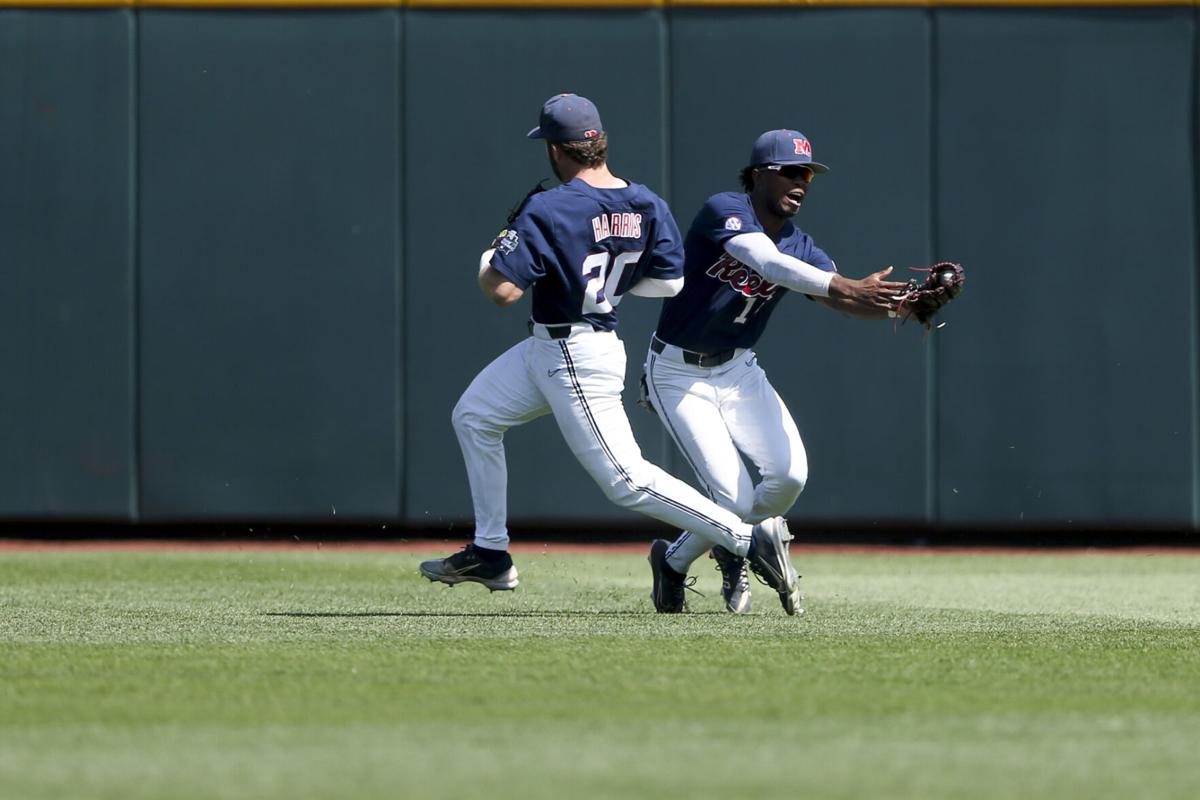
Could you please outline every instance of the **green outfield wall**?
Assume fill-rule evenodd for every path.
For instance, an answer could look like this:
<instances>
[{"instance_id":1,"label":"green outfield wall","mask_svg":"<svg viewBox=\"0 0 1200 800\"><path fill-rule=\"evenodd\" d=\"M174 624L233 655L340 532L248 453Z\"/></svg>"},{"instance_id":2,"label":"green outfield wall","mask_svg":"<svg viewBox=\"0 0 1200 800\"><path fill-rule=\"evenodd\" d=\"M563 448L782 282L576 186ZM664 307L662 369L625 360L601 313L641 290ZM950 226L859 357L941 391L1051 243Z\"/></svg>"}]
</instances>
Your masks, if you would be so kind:
<instances>
[{"instance_id":1,"label":"green outfield wall","mask_svg":"<svg viewBox=\"0 0 1200 800\"><path fill-rule=\"evenodd\" d=\"M452 2L0 2L0 521L377 523L416 528L469 527L470 497L449 416L455 400L481 366L524 335L528 304L497 310L475 288L476 261L519 195L549 172L542 148L524 138L546 96L572 90L596 100L611 136L613 169L664 194L685 227L708 194L733 188L754 136L770 127L799 127L832 171L817 181L799 221L851 276L951 259L967 265L968 288L939 331L850 321L795 296L778 309L760 349L761 361L800 423L812 473L792 520L836 526L1200 528L1200 290L1197 282L1200 6L1195 3ZM508 435L513 523L637 524L641 519L608 504L568 453L548 418ZM658 303L635 297L621 306L630 387L635 385ZM648 457L689 478L656 420L635 406L626 394L635 431Z\"/></svg>"}]
</instances>

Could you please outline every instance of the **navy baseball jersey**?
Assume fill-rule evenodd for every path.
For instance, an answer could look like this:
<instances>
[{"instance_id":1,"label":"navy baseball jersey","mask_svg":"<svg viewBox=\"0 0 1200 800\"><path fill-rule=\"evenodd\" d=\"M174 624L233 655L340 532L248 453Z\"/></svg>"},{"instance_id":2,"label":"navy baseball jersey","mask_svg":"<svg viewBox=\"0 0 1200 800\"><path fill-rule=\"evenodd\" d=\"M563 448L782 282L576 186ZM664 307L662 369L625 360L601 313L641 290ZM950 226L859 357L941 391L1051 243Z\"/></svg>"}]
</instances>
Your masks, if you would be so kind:
<instances>
[{"instance_id":1,"label":"navy baseball jersey","mask_svg":"<svg viewBox=\"0 0 1200 800\"><path fill-rule=\"evenodd\" d=\"M598 189L577 178L565 184L532 196L509 230L500 239L490 265L523 290L532 285L532 317L535 322L552 325L588 321L596 330L613 330L617 325L616 308L627 288L644 278L673 279L683 275L683 250L681 233L665 202L643 185L632 183L625 189Z\"/></svg>"},{"instance_id":2,"label":"navy baseball jersey","mask_svg":"<svg viewBox=\"0 0 1200 800\"><path fill-rule=\"evenodd\" d=\"M714 195L708 199L691 226L685 242L685 283L679 294L664 301L656 333L665 342L692 351L710 353L736 348L753 348L764 330L770 315L787 290L769 281L728 254L724 248L725 242L738 234L763 231L747 193L726 192ZM776 243L780 251L828 272L837 271L833 261L813 243L813 238L787 221Z\"/></svg>"}]
</instances>

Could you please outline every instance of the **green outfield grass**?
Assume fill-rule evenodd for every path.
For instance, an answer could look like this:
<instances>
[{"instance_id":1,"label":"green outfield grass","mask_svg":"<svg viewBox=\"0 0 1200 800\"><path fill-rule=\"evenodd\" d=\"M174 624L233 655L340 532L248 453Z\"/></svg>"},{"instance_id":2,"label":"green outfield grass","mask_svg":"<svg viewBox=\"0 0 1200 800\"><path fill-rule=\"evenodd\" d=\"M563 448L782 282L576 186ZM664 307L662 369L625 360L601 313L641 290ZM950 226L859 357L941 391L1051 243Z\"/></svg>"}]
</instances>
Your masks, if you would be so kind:
<instances>
[{"instance_id":1,"label":"green outfield grass","mask_svg":"<svg viewBox=\"0 0 1200 800\"><path fill-rule=\"evenodd\" d=\"M755 584L756 613L740 619L721 613L717 576L704 561L692 614L675 618L651 613L646 562L638 555L517 554L523 587L512 594L430 584L416 574L419 553L329 552L0 553L0 798L19 800L49 798L834 798L1195 797L1200 778L1200 555L796 555L808 596L806 616L788 619L771 593Z\"/></svg>"}]
</instances>

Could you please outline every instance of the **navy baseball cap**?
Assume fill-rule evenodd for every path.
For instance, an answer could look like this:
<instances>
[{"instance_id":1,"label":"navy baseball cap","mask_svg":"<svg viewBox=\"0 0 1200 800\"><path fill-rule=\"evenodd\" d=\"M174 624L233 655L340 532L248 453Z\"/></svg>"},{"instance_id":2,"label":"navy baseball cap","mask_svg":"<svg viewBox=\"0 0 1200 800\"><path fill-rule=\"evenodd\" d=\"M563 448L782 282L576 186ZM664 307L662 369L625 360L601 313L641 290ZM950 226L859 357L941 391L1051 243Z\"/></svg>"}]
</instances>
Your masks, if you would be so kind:
<instances>
[{"instance_id":1,"label":"navy baseball cap","mask_svg":"<svg viewBox=\"0 0 1200 800\"><path fill-rule=\"evenodd\" d=\"M528 138L542 138L551 143L591 140L599 136L603 131L600 117L595 105L589 99L573 94L558 94L546 101L542 108L538 126L528 133Z\"/></svg>"},{"instance_id":2,"label":"navy baseball cap","mask_svg":"<svg viewBox=\"0 0 1200 800\"><path fill-rule=\"evenodd\" d=\"M752 149L749 166L774 165L804 165L809 167L816 173L824 173L829 169L826 165L813 161L811 144L805 135L795 130L781 129L766 132L759 136Z\"/></svg>"}]
</instances>

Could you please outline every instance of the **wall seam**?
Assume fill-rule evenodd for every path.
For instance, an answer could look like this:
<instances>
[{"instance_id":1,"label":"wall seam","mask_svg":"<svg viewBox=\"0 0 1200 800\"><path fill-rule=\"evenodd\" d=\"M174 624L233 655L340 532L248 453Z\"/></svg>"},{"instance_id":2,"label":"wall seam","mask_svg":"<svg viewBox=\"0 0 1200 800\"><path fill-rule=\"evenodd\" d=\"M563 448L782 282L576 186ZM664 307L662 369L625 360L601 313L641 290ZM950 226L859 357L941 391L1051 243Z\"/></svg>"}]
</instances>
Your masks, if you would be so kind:
<instances>
[{"instance_id":1,"label":"wall seam","mask_svg":"<svg viewBox=\"0 0 1200 800\"><path fill-rule=\"evenodd\" d=\"M660 148L664 197L669 207L673 207L673 154L671 150L673 121L672 86L672 74L673 44L672 37L673 19L666 8L659 8L655 12L660 21L660 81L661 133ZM657 463L664 464L677 474L680 466L677 450L665 425L659 425L659 459Z\"/></svg>"},{"instance_id":2,"label":"wall seam","mask_svg":"<svg viewBox=\"0 0 1200 800\"><path fill-rule=\"evenodd\" d=\"M144 483L143 476L142 363L142 258L140 233L142 228L141 175L141 149L140 78L141 50L140 10L130 9L129 29L131 37L129 51L130 67L129 94L129 222L130 281L131 300L130 325L131 438L130 490L130 505L133 523L138 524L142 518L143 493Z\"/></svg>"},{"instance_id":3,"label":"wall seam","mask_svg":"<svg viewBox=\"0 0 1200 800\"><path fill-rule=\"evenodd\" d=\"M1191 275L1192 281L1192 301L1191 340L1193 349L1191 363L1191 387L1193 416L1192 429L1192 531L1200 531L1200 277L1196 274L1200 266L1200 224L1195 219L1195 214L1200 211L1200 4L1193 10L1193 67L1191 77L1191 117L1193 172L1193 222L1194 244Z\"/></svg>"},{"instance_id":4,"label":"wall seam","mask_svg":"<svg viewBox=\"0 0 1200 800\"><path fill-rule=\"evenodd\" d=\"M399 8L394 10L393 38L396 47L394 67L397 78L397 97L393 107L395 128L398 142L393 180L393 189L397 212L397 224L393 226L394 278L394 342L396 362L394 374L395 409L394 440L394 466L396 481L396 525L405 525L407 510L407 462L405 457L407 393L405 346L408 339L406 327L408 320L404 307L405 291L406 240L402 233L406 220L407 206L403 188L403 181L406 170L405 103L406 58L405 35L407 28L406 10Z\"/></svg>"},{"instance_id":5,"label":"wall seam","mask_svg":"<svg viewBox=\"0 0 1200 800\"><path fill-rule=\"evenodd\" d=\"M925 519L927 527L936 528L939 522L938 506L939 454L937 355L937 337L932 330L925 333L925 390L926 394L925 457ZM928 11L930 23L929 72L930 99L929 104L929 187L930 204L928 240L932 253L928 253L926 260L932 263L933 253L940 253L939 206L938 133L939 93L938 74L938 11L931 7Z\"/></svg>"},{"instance_id":6,"label":"wall seam","mask_svg":"<svg viewBox=\"0 0 1200 800\"><path fill-rule=\"evenodd\" d=\"M672 81L672 41L670 20L665 9L655 9L660 25L660 62L661 131L660 150L662 157L665 199L670 203L673 195L672 187L673 173L670 146L672 141L673 111L671 91Z\"/></svg>"}]
</instances>

